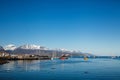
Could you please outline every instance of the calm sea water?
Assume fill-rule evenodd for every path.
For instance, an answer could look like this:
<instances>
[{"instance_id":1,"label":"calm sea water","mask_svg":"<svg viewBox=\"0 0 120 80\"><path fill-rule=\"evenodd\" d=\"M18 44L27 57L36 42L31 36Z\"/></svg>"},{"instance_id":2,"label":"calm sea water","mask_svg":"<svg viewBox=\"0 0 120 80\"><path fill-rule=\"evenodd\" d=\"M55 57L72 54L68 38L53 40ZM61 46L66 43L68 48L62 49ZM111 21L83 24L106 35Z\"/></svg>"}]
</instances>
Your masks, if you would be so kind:
<instances>
[{"instance_id":1,"label":"calm sea water","mask_svg":"<svg viewBox=\"0 0 120 80\"><path fill-rule=\"evenodd\" d=\"M37 60L29 61L11 61L10 63L2 65L0 65L0 80L120 80L120 60L114 59L90 59L87 61L85 61L81 58L71 58L67 60L51 60L41 61Z\"/></svg>"}]
</instances>

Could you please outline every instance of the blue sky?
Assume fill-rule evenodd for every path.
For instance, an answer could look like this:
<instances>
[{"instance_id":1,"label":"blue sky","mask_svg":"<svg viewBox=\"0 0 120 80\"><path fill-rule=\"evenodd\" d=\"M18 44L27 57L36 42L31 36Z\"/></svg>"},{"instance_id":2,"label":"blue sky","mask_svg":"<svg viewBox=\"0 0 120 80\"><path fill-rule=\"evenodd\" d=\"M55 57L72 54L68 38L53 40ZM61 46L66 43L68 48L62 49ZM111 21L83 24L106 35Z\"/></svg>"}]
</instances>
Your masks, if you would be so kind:
<instances>
[{"instance_id":1,"label":"blue sky","mask_svg":"<svg viewBox=\"0 0 120 80\"><path fill-rule=\"evenodd\" d=\"M118 0L0 0L0 44L3 46L10 44L16 44L17 46L25 44L36 44L45 46L51 48L65 48L71 50L71 49L75 50L79 50L83 52L94 53L92 54L101 55L120 55L120 49L119 51L120 45L120 1Z\"/></svg>"}]
</instances>

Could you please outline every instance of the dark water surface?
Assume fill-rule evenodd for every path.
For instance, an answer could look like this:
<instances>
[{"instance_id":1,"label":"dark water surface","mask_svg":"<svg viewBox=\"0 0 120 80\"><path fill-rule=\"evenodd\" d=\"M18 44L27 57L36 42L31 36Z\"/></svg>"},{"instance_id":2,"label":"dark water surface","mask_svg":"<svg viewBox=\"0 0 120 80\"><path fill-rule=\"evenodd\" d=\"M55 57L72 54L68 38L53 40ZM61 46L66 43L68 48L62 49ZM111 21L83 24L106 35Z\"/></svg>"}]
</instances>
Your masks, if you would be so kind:
<instances>
[{"instance_id":1,"label":"dark water surface","mask_svg":"<svg viewBox=\"0 0 120 80\"><path fill-rule=\"evenodd\" d=\"M90 59L87 61L85 61L81 58L71 58L67 60L51 60L41 61L37 60L29 61L11 61L10 63L2 65L0 65L0 80L120 80L120 60L114 59Z\"/></svg>"}]
</instances>

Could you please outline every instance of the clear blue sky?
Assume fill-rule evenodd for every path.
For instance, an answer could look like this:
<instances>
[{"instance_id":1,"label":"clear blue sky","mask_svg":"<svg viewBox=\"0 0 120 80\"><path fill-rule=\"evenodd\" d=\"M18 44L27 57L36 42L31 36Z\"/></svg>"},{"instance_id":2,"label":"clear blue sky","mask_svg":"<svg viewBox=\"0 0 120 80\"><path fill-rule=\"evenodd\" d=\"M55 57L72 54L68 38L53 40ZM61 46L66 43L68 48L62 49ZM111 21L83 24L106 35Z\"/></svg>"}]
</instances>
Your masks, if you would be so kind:
<instances>
[{"instance_id":1,"label":"clear blue sky","mask_svg":"<svg viewBox=\"0 0 120 80\"><path fill-rule=\"evenodd\" d=\"M120 1L118 0L0 0L0 45L4 46L10 44L16 44L17 46L25 44L36 44L45 46L51 48L66 48L70 50L72 49L77 50L84 52L92 53L98 55L120 55Z\"/></svg>"}]
</instances>

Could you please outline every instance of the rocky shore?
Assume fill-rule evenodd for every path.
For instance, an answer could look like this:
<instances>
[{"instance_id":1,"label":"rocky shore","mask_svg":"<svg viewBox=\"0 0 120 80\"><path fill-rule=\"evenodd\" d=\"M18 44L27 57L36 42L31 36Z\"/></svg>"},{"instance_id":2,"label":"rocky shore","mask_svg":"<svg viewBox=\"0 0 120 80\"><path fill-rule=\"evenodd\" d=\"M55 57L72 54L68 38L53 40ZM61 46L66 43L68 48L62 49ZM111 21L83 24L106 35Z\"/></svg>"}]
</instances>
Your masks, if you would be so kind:
<instances>
[{"instance_id":1,"label":"rocky shore","mask_svg":"<svg viewBox=\"0 0 120 80\"><path fill-rule=\"evenodd\" d=\"M7 63L10 63L8 62L10 61L6 60L2 59L4 60L0 59L0 65Z\"/></svg>"}]
</instances>

